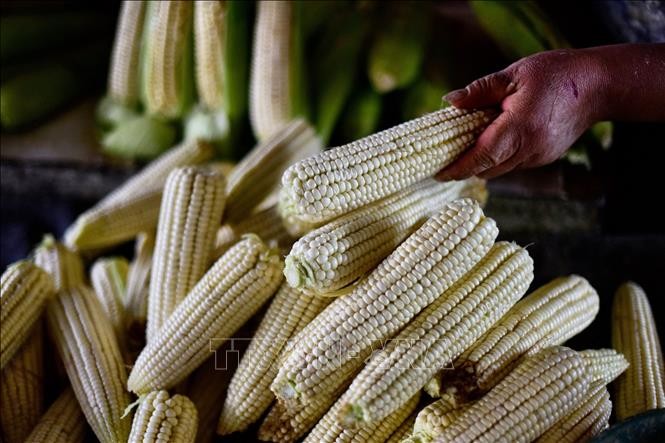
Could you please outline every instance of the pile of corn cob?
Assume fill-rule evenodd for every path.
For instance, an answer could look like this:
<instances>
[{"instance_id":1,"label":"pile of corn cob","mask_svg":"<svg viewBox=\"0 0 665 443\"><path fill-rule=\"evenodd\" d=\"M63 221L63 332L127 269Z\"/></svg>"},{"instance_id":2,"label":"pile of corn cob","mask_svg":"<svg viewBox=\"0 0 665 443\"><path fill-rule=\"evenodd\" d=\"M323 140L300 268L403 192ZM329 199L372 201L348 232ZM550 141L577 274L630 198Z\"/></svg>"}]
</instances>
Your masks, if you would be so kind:
<instances>
[{"instance_id":1,"label":"pile of corn cob","mask_svg":"<svg viewBox=\"0 0 665 443\"><path fill-rule=\"evenodd\" d=\"M298 119L285 123L236 165L209 162L214 148L200 140L187 141L166 153L82 215L65 234L63 244L48 236L29 259L10 266L2 276L2 407L0 414L3 441L82 442L89 428L100 442L195 442L244 431L260 421L259 440L291 443L306 436L305 442L380 441L585 441L608 426L612 406L606 386L616 378L616 417L622 419L648 409L665 407L662 356L647 298L636 284L623 285L616 294L613 349L575 351L560 345L591 324L599 309L599 295L584 278L574 275L559 278L525 296L533 277L533 263L526 249L506 241L495 242L499 228L481 209L487 197L483 180L441 183L430 178L471 145L493 116L493 111L446 108L348 144L322 152L322 141L305 121ZM50 407L45 410L43 316L57 354L45 359L68 378ZM136 252L131 261L110 255L113 247L134 239ZM246 333L253 337L234 372L228 355L238 355L237 338ZM239 332L257 314L261 321L254 332Z\"/></svg>"}]
</instances>

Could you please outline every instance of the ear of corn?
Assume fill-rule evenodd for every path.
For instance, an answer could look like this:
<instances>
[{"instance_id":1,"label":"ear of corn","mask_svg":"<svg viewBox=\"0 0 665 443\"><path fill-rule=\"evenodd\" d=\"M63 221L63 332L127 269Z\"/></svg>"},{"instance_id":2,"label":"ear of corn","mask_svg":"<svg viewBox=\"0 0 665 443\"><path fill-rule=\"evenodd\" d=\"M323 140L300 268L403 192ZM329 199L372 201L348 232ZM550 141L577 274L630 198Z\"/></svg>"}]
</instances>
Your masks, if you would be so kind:
<instances>
[{"instance_id":1,"label":"ear of corn","mask_svg":"<svg viewBox=\"0 0 665 443\"><path fill-rule=\"evenodd\" d=\"M630 366L616 381L616 415L620 421L645 411L665 407L665 372L661 347L656 329L655 322L647 296L643 289L638 285L632 282L627 282L618 288L614 298L612 316L612 342L614 348L625 356Z\"/></svg>"},{"instance_id":2,"label":"ear of corn","mask_svg":"<svg viewBox=\"0 0 665 443\"><path fill-rule=\"evenodd\" d=\"M383 443L409 416L415 410L421 394L417 393L406 402L392 413L380 421L358 429L346 429L336 420L346 404L346 399L343 395L320 421L310 433L304 441L304 443L347 443L355 442L370 443Z\"/></svg>"},{"instance_id":3,"label":"ear of corn","mask_svg":"<svg viewBox=\"0 0 665 443\"><path fill-rule=\"evenodd\" d=\"M47 273L29 261L20 261L8 267L2 275L1 282L0 305L0 368L4 370L6 366L28 338L44 307L47 299L53 295L54 289L52 280Z\"/></svg>"},{"instance_id":4,"label":"ear of corn","mask_svg":"<svg viewBox=\"0 0 665 443\"><path fill-rule=\"evenodd\" d=\"M34 261L36 265L46 271L51 277L55 291L58 292L81 284L85 282L85 274L83 268L83 263L79 255L57 241L52 236L46 235L43 240L34 253Z\"/></svg>"},{"instance_id":5,"label":"ear of corn","mask_svg":"<svg viewBox=\"0 0 665 443\"><path fill-rule=\"evenodd\" d=\"M592 384L586 397L576 409L561 419L535 441L538 443L565 443L586 442L593 438L609 426L609 420L612 409L612 403L607 389L604 382L600 382Z\"/></svg>"},{"instance_id":6,"label":"ear of corn","mask_svg":"<svg viewBox=\"0 0 665 443\"><path fill-rule=\"evenodd\" d=\"M585 400L589 388L590 376L586 370L584 361L579 354L565 347L555 346L544 350L525 359L490 391L467 409L433 441L438 442L474 441L478 442L511 441L533 441L559 420L574 411Z\"/></svg>"},{"instance_id":7,"label":"ear of corn","mask_svg":"<svg viewBox=\"0 0 665 443\"><path fill-rule=\"evenodd\" d=\"M197 411L193 403L187 397L180 395L169 396L168 392L163 390L151 392L140 399L140 403L133 421L128 443L154 443L163 442L194 443L196 436L198 421Z\"/></svg>"},{"instance_id":8,"label":"ear of corn","mask_svg":"<svg viewBox=\"0 0 665 443\"><path fill-rule=\"evenodd\" d=\"M388 255L427 218L443 208L446 204L462 195L469 181L441 183L431 179L426 179L384 199L351 212L301 237L293 246L285 261L285 276L290 285L301 290L320 295L337 291L355 281L369 272Z\"/></svg>"},{"instance_id":9,"label":"ear of corn","mask_svg":"<svg viewBox=\"0 0 665 443\"><path fill-rule=\"evenodd\" d=\"M271 388L280 401L305 403L332 390L362 365L364 359L385 340L393 336L423 309L435 300L481 260L490 249L498 233L495 222L484 216L477 203L469 199L461 199L453 202L429 220L405 241L387 258L349 295L335 300L305 328L291 353L283 363Z\"/></svg>"},{"instance_id":10,"label":"ear of corn","mask_svg":"<svg viewBox=\"0 0 665 443\"><path fill-rule=\"evenodd\" d=\"M144 335L143 330L146 322L150 276L153 258L155 239L154 233L140 233L137 237L135 245L135 251L134 258L128 267L126 291L124 299L124 305L126 325L130 338L134 337L133 330L141 330L140 336Z\"/></svg>"},{"instance_id":11,"label":"ear of corn","mask_svg":"<svg viewBox=\"0 0 665 443\"><path fill-rule=\"evenodd\" d=\"M176 169L170 173L165 186L160 212L149 289L146 340L151 340L190 290L203 275L208 267L211 258L214 236L219 226L224 208L225 198L224 192L225 178L217 171L201 167L185 167Z\"/></svg>"},{"instance_id":12,"label":"ear of corn","mask_svg":"<svg viewBox=\"0 0 665 443\"><path fill-rule=\"evenodd\" d=\"M32 331L27 340L12 359L2 371L0 378L0 434L4 443L23 443L39 420L43 410L44 393L43 346L41 322Z\"/></svg>"},{"instance_id":13,"label":"ear of corn","mask_svg":"<svg viewBox=\"0 0 665 443\"><path fill-rule=\"evenodd\" d=\"M143 102L148 113L164 119L177 119L183 115L191 101L193 91L192 72L192 18L193 2L181 1L161 1L149 3L147 8L143 47L141 61L143 65L141 86Z\"/></svg>"},{"instance_id":14,"label":"ear of corn","mask_svg":"<svg viewBox=\"0 0 665 443\"><path fill-rule=\"evenodd\" d=\"M283 187L294 203L297 216L307 222L323 222L390 195L434 174L453 161L474 142L475 138L490 121L492 113L488 111L469 111L448 107L340 147L332 149L300 161L287 169L282 178Z\"/></svg>"},{"instance_id":15,"label":"ear of corn","mask_svg":"<svg viewBox=\"0 0 665 443\"><path fill-rule=\"evenodd\" d=\"M308 222L299 217L298 209L290 194L283 188L281 188L278 195L278 211L285 227L291 236L297 238L302 236L312 230L324 224L323 222Z\"/></svg>"},{"instance_id":16,"label":"ear of corn","mask_svg":"<svg viewBox=\"0 0 665 443\"><path fill-rule=\"evenodd\" d=\"M222 435L244 430L252 423L258 420L274 399L274 394L268 389L278 370L278 357L289 341L329 304L330 299L320 298L302 294L283 283L258 328L233 377L227 393L218 427L218 433Z\"/></svg>"},{"instance_id":17,"label":"ear of corn","mask_svg":"<svg viewBox=\"0 0 665 443\"><path fill-rule=\"evenodd\" d=\"M300 26L300 2L279 1L259 2L257 8L250 80L250 96L249 107L250 119L253 131L258 140L266 140L293 118L304 114L305 110L303 67L303 44Z\"/></svg>"},{"instance_id":18,"label":"ear of corn","mask_svg":"<svg viewBox=\"0 0 665 443\"><path fill-rule=\"evenodd\" d=\"M277 207L275 205L256 212L240 221L236 224L226 224L220 227L216 235L214 257L219 257L230 247L240 239L242 235L252 233L257 235L268 244L279 248L283 253L287 253L293 243L294 239L288 232L283 223Z\"/></svg>"},{"instance_id":19,"label":"ear of corn","mask_svg":"<svg viewBox=\"0 0 665 443\"><path fill-rule=\"evenodd\" d=\"M426 308L380 351L374 355L353 382L345 395L347 402L341 411L340 418L347 426L352 427L381 420L396 410L424 386L435 373L450 366L454 360L498 321L527 290L533 278L533 262L526 251L515 244L501 242L496 244L478 264Z\"/></svg>"},{"instance_id":20,"label":"ear of corn","mask_svg":"<svg viewBox=\"0 0 665 443\"><path fill-rule=\"evenodd\" d=\"M225 88L224 69L226 29L225 28L226 4L221 1L199 1L194 3L194 32L197 90L200 101L210 110L223 109Z\"/></svg>"},{"instance_id":21,"label":"ear of corn","mask_svg":"<svg viewBox=\"0 0 665 443\"><path fill-rule=\"evenodd\" d=\"M154 161L90 209L79 216L75 223L65 234L65 241L71 247L81 250L95 249L114 245L130 239L142 232L152 232L157 224L163 188L168 175L174 168L201 163L212 157L213 153L212 147L206 143L198 141L188 141L170 150Z\"/></svg>"},{"instance_id":22,"label":"ear of corn","mask_svg":"<svg viewBox=\"0 0 665 443\"><path fill-rule=\"evenodd\" d=\"M60 394L60 395L41 418L24 443L83 443L85 438L86 431L85 420L81 409L72 389L68 388Z\"/></svg>"},{"instance_id":23,"label":"ear of corn","mask_svg":"<svg viewBox=\"0 0 665 443\"><path fill-rule=\"evenodd\" d=\"M390 436L384 443L400 443L408 438L412 431L415 422L416 416L415 412L402 422L402 423Z\"/></svg>"},{"instance_id":24,"label":"ear of corn","mask_svg":"<svg viewBox=\"0 0 665 443\"><path fill-rule=\"evenodd\" d=\"M207 272L179 305L139 355L128 380L128 388L139 395L153 390L171 388L181 381L195 369L261 307L275 291L281 282L282 263L277 255L266 247L258 237L249 235L230 249Z\"/></svg>"},{"instance_id":25,"label":"ear of corn","mask_svg":"<svg viewBox=\"0 0 665 443\"><path fill-rule=\"evenodd\" d=\"M96 295L114 330L118 342L122 350L125 344L125 312L123 301L126 291L127 282L128 264L127 260L121 257L98 259L93 265L91 269L91 282Z\"/></svg>"},{"instance_id":26,"label":"ear of corn","mask_svg":"<svg viewBox=\"0 0 665 443\"><path fill-rule=\"evenodd\" d=\"M47 315L50 331L55 341L76 396L86 418L100 442L126 441L129 433L131 418L121 418L130 401L129 395L124 389L127 377L121 353L111 324L92 290L86 286L81 285L59 292L57 297L47 305Z\"/></svg>"},{"instance_id":27,"label":"ear of corn","mask_svg":"<svg viewBox=\"0 0 665 443\"><path fill-rule=\"evenodd\" d=\"M321 140L317 137L313 129L303 119L296 119L275 130L272 135L256 146L233 170L228 179L227 194L228 192L227 210L225 216L226 220L237 223L250 214L255 207L278 186L281 175L291 164L302 159L320 152L322 148Z\"/></svg>"},{"instance_id":28,"label":"ear of corn","mask_svg":"<svg viewBox=\"0 0 665 443\"><path fill-rule=\"evenodd\" d=\"M413 433L407 441L410 443L427 443L431 441L439 435L459 417L473 403L462 403L456 396L448 394L444 394L441 398L427 406L417 414L413 428Z\"/></svg>"},{"instance_id":29,"label":"ear of corn","mask_svg":"<svg viewBox=\"0 0 665 443\"><path fill-rule=\"evenodd\" d=\"M582 277L573 275L555 279L530 294L518 303L490 330L455 362L456 371L445 371L439 375L445 377L439 384L458 385L469 391L479 390L483 392L489 389L505 376L517 363L519 358L524 354L531 355L546 347L561 344L587 327L594 320L599 308L599 298L593 287Z\"/></svg>"},{"instance_id":30,"label":"ear of corn","mask_svg":"<svg viewBox=\"0 0 665 443\"><path fill-rule=\"evenodd\" d=\"M588 369L592 375L592 383L601 382L606 385L612 382L618 377L629 367L629 363L624 356L613 349L593 349L579 352L586 364Z\"/></svg>"},{"instance_id":31,"label":"ear of corn","mask_svg":"<svg viewBox=\"0 0 665 443\"><path fill-rule=\"evenodd\" d=\"M138 70L141 38L143 29L146 1L126 1L122 2L114 43L108 79L108 95L116 102L126 106L132 107L138 104L139 96L139 74Z\"/></svg>"}]
</instances>

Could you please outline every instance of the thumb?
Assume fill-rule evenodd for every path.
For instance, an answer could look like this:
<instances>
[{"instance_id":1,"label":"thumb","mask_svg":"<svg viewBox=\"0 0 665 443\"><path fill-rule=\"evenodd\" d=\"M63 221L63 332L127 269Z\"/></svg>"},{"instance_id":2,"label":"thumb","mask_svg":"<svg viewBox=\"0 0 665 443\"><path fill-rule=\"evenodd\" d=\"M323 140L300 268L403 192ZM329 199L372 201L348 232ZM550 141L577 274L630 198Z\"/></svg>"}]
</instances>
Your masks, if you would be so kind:
<instances>
[{"instance_id":1,"label":"thumb","mask_svg":"<svg viewBox=\"0 0 665 443\"><path fill-rule=\"evenodd\" d=\"M516 83L514 82L511 74L504 70L486 76L476 80L464 88L453 91L444 96L444 99L456 107L461 108L477 108L493 106L500 103L504 98L512 93L516 88Z\"/></svg>"}]
</instances>

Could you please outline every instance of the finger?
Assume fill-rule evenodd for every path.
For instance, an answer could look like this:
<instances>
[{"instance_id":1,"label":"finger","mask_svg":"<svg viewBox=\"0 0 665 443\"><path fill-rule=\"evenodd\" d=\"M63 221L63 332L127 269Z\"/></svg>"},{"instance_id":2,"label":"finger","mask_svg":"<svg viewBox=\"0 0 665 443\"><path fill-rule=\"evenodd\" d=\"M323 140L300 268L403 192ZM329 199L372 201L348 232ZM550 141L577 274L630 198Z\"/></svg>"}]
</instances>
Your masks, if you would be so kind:
<instances>
[{"instance_id":1,"label":"finger","mask_svg":"<svg viewBox=\"0 0 665 443\"><path fill-rule=\"evenodd\" d=\"M515 122L512 111L505 111L486 128L480 136L473 147L464 153L450 165L436 175L436 179L444 181L464 179L474 175L478 175L510 159L514 154L520 150L521 138L519 126Z\"/></svg>"},{"instance_id":2,"label":"finger","mask_svg":"<svg viewBox=\"0 0 665 443\"><path fill-rule=\"evenodd\" d=\"M513 81L512 74L504 70L489 75L476 80L464 88L453 91L444 96L444 99L456 107L461 108L475 108L486 107L498 104L507 96L516 90L516 83Z\"/></svg>"},{"instance_id":3,"label":"finger","mask_svg":"<svg viewBox=\"0 0 665 443\"><path fill-rule=\"evenodd\" d=\"M510 159L495 167L487 170L479 174L479 177L487 180L495 178L506 174L521 167L522 163L519 156L515 153Z\"/></svg>"}]
</instances>

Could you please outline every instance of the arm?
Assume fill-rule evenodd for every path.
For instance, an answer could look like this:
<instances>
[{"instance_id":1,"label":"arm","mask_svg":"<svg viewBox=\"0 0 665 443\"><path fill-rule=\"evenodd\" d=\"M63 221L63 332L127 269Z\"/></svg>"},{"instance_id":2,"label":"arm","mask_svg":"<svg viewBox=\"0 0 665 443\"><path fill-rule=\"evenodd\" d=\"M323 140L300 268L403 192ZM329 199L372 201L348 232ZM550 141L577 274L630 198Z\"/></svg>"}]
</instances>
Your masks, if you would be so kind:
<instances>
[{"instance_id":1,"label":"arm","mask_svg":"<svg viewBox=\"0 0 665 443\"><path fill-rule=\"evenodd\" d=\"M516 169L540 166L552 162L561 157L580 135L594 123L604 120L626 120L665 121L665 44L625 44L582 49L571 49L548 51L521 59L503 70L475 81L463 89L453 91L445 97L452 105L461 108L474 108L500 106L502 112L479 137L475 145L436 176L441 180L460 179L475 175L491 178Z\"/></svg>"}]
</instances>

